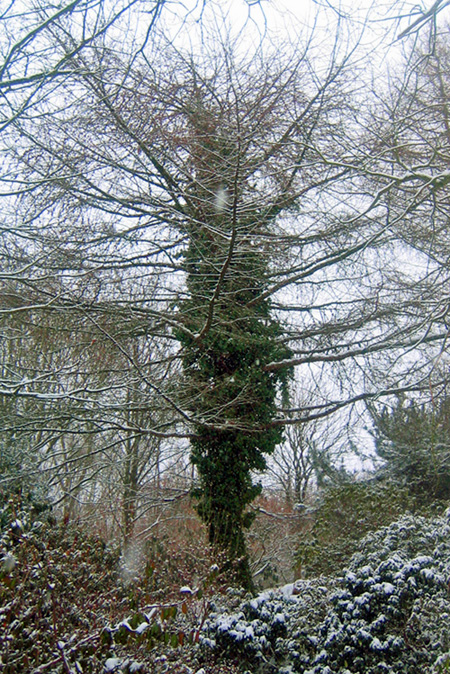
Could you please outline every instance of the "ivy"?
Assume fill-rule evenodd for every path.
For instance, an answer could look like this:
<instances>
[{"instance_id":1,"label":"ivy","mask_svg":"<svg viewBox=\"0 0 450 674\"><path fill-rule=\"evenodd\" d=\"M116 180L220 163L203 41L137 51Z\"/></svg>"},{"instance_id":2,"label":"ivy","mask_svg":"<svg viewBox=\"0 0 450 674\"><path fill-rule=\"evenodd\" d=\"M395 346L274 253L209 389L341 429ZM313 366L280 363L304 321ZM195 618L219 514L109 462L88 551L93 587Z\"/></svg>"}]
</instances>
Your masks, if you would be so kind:
<instances>
[{"instance_id":1,"label":"ivy","mask_svg":"<svg viewBox=\"0 0 450 674\"><path fill-rule=\"evenodd\" d=\"M189 242L185 255L185 267L188 296L180 307L185 329L175 333L183 347L184 389L186 404L195 415L195 438L191 443L192 461L198 470L199 484L194 491L199 515L208 526L210 542L227 551L231 560L236 564L237 577L243 586L252 587L243 532L251 525L252 516L245 510L262 489L252 481L252 473L266 468L266 458L282 440L282 430L274 425L277 395L286 393L291 370L287 367L271 372L266 367L270 362L288 359L291 351L281 342L282 326L272 317L270 300L263 294L268 286L268 256L262 246L250 244L269 224L256 206L245 208L245 216L239 216L237 204L245 189L245 183L238 185L240 154L218 131L220 120L199 103L192 120L194 141L191 149L197 177L192 192L191 212L187 213L186 230ZM225 186L232 192L230 205L219 210L214 208L214 193Z\"/></svg>"}]
</instances>

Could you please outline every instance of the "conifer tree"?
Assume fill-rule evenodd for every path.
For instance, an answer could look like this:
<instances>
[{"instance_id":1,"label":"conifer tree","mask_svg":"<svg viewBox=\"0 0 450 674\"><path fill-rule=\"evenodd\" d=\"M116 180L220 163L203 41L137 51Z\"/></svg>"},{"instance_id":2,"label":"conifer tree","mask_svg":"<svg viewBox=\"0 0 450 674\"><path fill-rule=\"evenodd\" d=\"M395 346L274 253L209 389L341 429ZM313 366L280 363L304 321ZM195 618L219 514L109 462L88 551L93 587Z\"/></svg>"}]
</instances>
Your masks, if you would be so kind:
<instances>
[{"instance_id":1,"label":"conifer tree","mask_svg":"<svg viewBox=\"0 0 450 674\"><path fill-rule=\"evenodd\" d=\"M410 490L414 494L420 497L423 503L441 499L448 500L450 492L450 398L444 397L430 406L413 401L408 402L400 395L392 409L385 407L378 414L374 408L370 407L375 427L374 431L376 452L385 463L382 472Z\"/></svg>"}]
</instances>

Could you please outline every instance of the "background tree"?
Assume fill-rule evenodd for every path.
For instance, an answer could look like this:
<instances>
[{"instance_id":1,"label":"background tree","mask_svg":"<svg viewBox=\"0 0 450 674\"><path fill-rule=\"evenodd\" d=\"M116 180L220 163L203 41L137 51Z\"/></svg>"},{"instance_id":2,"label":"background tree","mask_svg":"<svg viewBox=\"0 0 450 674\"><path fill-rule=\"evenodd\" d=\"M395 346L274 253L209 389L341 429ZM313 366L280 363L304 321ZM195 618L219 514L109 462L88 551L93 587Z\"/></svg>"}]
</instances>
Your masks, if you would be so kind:
<instances>
[{"instance_id":1,"label":"background tree","mask_svg":"<svg viewBox=\"0 0 450 674\"><path fill-rule=\"evenodd\" d=\"M378 190L389 230L392 251L406 260L402 269L396 269L388 259L381 287L396 277L400 297L409 296L409 307L405 307L404 318L406 322L410 313L417 310L421 313L423 325L427 324L427 333L409 332L411 345L420 346L425 340L442 344L434 352L433 381L446 381L446 359L445 340L448 333L446 318L448 311L448 295L441 290L448 285L448 227L449 184L448 177L449 144L448 107L449 95L448 78L448 36L445 30L434 38L431 51L425 36L405 45L404 61L393 69L388 89L381 86L377 104L372 105L368 122L367 149L371 146L373 159L369 180Z\"/></svg>"},{"instance_id":2,"label":"background tree","mask_svg":"<svg viewBox=\"0 0 450 674\"><path fill-rule=\"evenodd\" d=\"M276 449L269 463L270 484L280 487L285 496L286 504L291 507L301 504L305 505L308 497L313 498L316 490L326 485L348 479L348 474L341 464L351 454L351 433L347 424L343 420L330 417L326 417L295 425L288 425L285 430L284 441ZM292 385L292 392L291 400L295 394L295 385ZM310 396L309 402L313 403L314 399ZM297 401L298 407L303 403ZM304 400L303 405L308 405Z\"/></svg>"},{"instance_id":3,"label":"background tree","mask_svg":"<svg viewBox=\"0 0 450 674\"><path fill-rule=\"evenodd\" d=\"M371 407L374 429L376 453L384 462L381 473L393 479L408 489L425 503L450 498L450 403L446 397L432 405L422 404L416 401L408 401L400 397L392 408L384 407L379 413Z\"/></svg>"}]
</instances>

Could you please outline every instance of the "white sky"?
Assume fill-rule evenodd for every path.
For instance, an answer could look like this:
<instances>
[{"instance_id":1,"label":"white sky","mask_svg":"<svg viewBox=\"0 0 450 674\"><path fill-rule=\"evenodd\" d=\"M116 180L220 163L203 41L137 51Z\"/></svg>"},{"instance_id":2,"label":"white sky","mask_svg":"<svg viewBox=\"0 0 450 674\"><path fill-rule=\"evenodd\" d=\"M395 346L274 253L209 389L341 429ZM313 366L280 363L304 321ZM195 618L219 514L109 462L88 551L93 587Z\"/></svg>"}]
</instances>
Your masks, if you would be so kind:
<instances>
[{"instance_id":1,"label":"white sky","mask_svg":"<svg viewBox=\"0 0 450 674\"><path fill-rule=\"evenodd\" d=\"M279 41L297 41L302 33L306 34L314 29L319 38L324 54L331 48L337 31L348 47L362 37L363 51L375 51L382 60L385 56L380 53L380 43L384 36L384 46L394 46L397 35L411 23L410 15L417 17L419 12L426 12L433 4L432 0L262 0L199 0L176 1L165 6L163 21L174 38L195 44L196 39L203 39L208 31L208 25L220 25L222 20L230 26L235 34L242 30L243 46L248 48L252 40L257 44L263 37ZM450 6L439 13L437 20L438 29L450 21ZM397 43L391 54L401 45ZM223 12L220 18L218 8Z\"/></svg>"}]
</instances>

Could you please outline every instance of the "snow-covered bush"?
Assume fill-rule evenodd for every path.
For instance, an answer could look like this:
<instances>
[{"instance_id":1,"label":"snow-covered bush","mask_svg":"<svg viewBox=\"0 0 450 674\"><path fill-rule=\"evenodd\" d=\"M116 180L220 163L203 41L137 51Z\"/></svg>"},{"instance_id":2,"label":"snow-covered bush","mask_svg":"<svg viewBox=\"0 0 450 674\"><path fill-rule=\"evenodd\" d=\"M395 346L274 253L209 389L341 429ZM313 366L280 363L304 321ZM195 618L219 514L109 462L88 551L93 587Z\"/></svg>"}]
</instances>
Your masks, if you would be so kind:
<instances>
[{"instance_id":1,"label":"snow-covered bush","mask_svg":"<svg viewBox=\"0 0 450 674\"><path fill-rule=\"evenodd\" d=\"M325 618L329 607L330 579L320 578L319 579L300 581L294 586L287 586L279 590L265 591L255 598L244 601L233 611L221 606L214 607L205 623L200 639L202 647L233 658L238 656L241 663L247 662L252 672L281 672L284 666L289 668L294 662L302 672L302 664L309 662L309 656L314 654L319 637L319 630Z\"/></svg>"},{"instance_id":2,"label":"snow-covered bush","mask_svg":"<svg viewBox=\"0 0 450 674\"><path fill-rule=\"evenodd\" d=\"M443 517L431 520L406 514L393 524L367 536L362 542L360 552L354 555L344 579L342 588L332 598L333 609L323 624L318 650L307 674L328 674L346 671L366 674L407 672L411 674L429 670L441 655L450 649L450 598L448 585L450 574L450 512Z\"/></svg>"},{"instance_id":3,"label":"snow-covered bush","mask_svg":"<svg viewBox=\"0 0 450 674\"><path fill-rule=\"evenodd\" d=\"M101 540L86 535L74 526L59 524L45 512L38 515L32 505L17 495L8 500L1 509L0 552L0 668L4 674L14 674L18 672L49 671L56 673L71 671L87 674L102 671L104 661L109 654L108 645L100 642L100 634L110 615L118 610L121 599L117 590L117 556L110 551Z\"/></svg>"},{"instance_id":4,"label":"snow-covered bush","mask_svg":"<svg viewBox=\"0 0 450 674\"><path fill-rule=\"evenodd\" d=\"M229 656L238 655L253 663L251 671L280 671L283 667L306 674L360 674L445 672L449 664L450 638L450 510L443 517L432 519L407 515L365 538L358 553L353 556L344 577L334 581L334 593L332 579L296 582L296 594L284 597L278 593L265 593L253 600L245 602L233 613L213 613L204 628L202 643Z\"/></svg>"},{"instance_id":5,"label":"snow-covered bush","mask_svg":"<svg viewBox=\"0 0 450 674\"><path fill-rule=\"evenodd\" d=\"M167 565L165 556L152 558L137 579L124 576L119 550L106 545L100 538L88 534L75 524L60 522L48 510L37 512L35 503L17 493L0 506L0 671L4 674L37 674L41 672L82 674L129 674L133 672L165 674L169 671L198 671L198 633L208 612L209 598L220 590L227 576L221 573L217 564L206 567L207 558L199 560L198 571L207 570L197 579L198 587L182 574L191 570L190 554L195 551L189 547L182 555L182 549ZM215 674L236 674L234 665L221 663ZM176 575L174 565L181 560L181 564ZM176 579L183 581L176 588L173 584Z\"/></svg>"}]
</instances>

